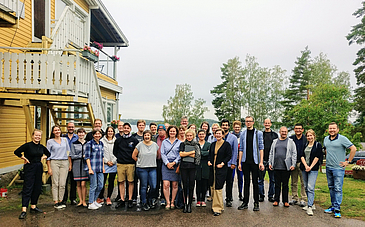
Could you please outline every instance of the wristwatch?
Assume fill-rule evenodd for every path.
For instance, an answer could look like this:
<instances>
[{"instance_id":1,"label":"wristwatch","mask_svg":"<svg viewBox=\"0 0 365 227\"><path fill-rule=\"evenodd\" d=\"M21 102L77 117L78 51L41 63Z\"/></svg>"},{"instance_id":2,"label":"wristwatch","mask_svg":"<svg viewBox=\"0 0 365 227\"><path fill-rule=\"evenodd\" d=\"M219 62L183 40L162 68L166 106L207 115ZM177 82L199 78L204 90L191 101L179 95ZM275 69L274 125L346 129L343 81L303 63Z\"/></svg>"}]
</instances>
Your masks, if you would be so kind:
<instances>
[{"instance_id":1,"label":"wristwatch","mask_svg":"<svg viewBox=\"0 0 365 227\"><path fill-rule=\"evenodd\" d=\"M346 162L349 164L351 163L347 160Z\"/></svg>"}]
</instances>

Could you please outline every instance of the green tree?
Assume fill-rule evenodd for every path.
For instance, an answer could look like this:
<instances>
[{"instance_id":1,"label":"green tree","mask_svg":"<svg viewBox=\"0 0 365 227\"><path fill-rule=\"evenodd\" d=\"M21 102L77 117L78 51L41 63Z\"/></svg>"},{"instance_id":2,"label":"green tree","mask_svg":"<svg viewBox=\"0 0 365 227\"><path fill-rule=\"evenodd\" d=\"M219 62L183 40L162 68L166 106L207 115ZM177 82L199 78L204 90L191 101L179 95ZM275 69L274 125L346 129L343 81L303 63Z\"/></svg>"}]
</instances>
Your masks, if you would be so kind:
<instances>
[{"instance_id":1,"label":"green tree","mask_svg":"<svg viewBox=\"0 0 365 227\"><path fill-rule=\"evenodd\" d=\"M312 93L309 97L309 99L302 99L300 103L296 105L293 109L289 111L289 115L292 116L294 122L303 124L305 129L312 129L316 132L318 141L323 141L324 136L327 135L328 124L335 121L339 126L341 130L347 130L351 126L348 122L348 116L354 105L349 101L350 97L350 92L348 88L344 86L339 86L332 84L321 84L313 88Z\"/></svg>"},{"instance_id":2,"label":"green tree","mask_svg":"<svg viewBox=\"0 0 365 227\"><path fill-rule=\"evenodd\" d=\"M204 106L205 102L203 99L198 99L194 101L194 104L192 104L193 100L194 100L193 93L191 90L191 85L187 84L180 85L176 85L175 92L175 96L169 98L167 105L163 105L163 111L162 115L164 119L164 121L174 125L179 125L180 123L181 117L186 116L189 118L189 123L195 124L200 126L200 124L204 118L204 113L208 111L208 107Z\"/></svg>"},{"instance_id":3,"label":"green tree","mask_svg":"<svg viewBox=\"0 0 365 227\"><path fill-rule=\"evenodd\" d=\"M222 76L221 74L222 83L216 86L210 91L214 98L212 102L215 109L215 114L219 120L219 121L225 118L232 122L232 121L241 119L242 98L243 92L241 91L245 88L245 84L243 78L243 74L242 63L240 62L238 57L232 58L234 59L229 59L227 63L224 63L221 68Z\"/></svg>"}]
</instances>

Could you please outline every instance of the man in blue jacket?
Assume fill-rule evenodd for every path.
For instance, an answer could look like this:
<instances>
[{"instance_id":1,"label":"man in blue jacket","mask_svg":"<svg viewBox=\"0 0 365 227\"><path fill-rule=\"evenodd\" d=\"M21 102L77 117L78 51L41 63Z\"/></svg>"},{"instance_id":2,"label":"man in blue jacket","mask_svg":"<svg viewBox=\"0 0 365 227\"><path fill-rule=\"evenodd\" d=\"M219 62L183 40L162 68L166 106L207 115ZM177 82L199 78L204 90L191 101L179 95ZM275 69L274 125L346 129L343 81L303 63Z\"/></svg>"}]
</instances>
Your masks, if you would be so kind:
<instances>
[{"instance_id":1,"label":"man in blue jacket","mask_svg":"<svg viewBox=\"0 0 365 227\"><path fill-rule=\"evenodd\" d=\"M252 178L254 198L254 211L259 211L259 185L258 187L259 170L264 170L263 159L264 151L263 136L262 132L254 128L254 120L252 116L247 116L245 119L245 124L248 129L242 132L240 138L239 161L239 168L244 174L244 199L242 204L237 208L240 210L247 209L248 207L250 186L250 176L252 173Z\"/></svg>"}]
</instances>

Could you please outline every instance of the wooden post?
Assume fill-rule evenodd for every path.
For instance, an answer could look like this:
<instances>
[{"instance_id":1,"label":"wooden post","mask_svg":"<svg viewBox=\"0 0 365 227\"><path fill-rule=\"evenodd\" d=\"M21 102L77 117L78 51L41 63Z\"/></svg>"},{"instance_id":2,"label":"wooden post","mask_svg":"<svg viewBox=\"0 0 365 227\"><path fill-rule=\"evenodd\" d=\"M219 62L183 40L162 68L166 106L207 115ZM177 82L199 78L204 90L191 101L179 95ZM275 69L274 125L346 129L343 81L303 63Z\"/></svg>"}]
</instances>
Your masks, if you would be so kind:
<instances>
[{"instance_id":1,"label":"wooden post","mask_svg":"<svg viewBox=\"0 0 365 227\"><path fill-rule=\"evenodd\" d=\"M25 116L27 128L27 141L31 141L31 135L34 129L34 123L31 111L30 109L29 100L26 100L22 99L21 102L21 104L23 108Z\"/></svg>"},{"instance_id":2,"label":"wooden post","mask_svg":"<svg viewBox=\"0 0 365 227\"><path fill-rule=\"evenodd\" d=\"M46 136L47 130L47 126L48 128L47 121L47 112L48 110L46 106L41 106L41 116L40 129L44 132L42 133L43 135L42 134L41 145L42 143L45 147L46 145L46 140L47 134Z\"/></svg>"}]
</instances>

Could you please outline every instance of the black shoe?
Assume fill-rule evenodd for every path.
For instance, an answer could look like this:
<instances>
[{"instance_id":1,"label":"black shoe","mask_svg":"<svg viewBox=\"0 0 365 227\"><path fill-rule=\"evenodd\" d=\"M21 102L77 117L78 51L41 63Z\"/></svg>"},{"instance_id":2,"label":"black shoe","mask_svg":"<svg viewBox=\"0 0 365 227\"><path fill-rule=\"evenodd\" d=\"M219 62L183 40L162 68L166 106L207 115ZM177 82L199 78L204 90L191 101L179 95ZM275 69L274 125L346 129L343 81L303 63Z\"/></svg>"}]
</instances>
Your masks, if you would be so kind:
<instances>
[{"instance_id":1,"label":"black shoe","mask_svg":"<svg viewBox=\"0 0 365 227\"><path fill-rule=\"evenodd\" d=\"M239 196L239 200L242 201L243 201L243 197L241 193Z\"/></svg>"},{"instance_id":2,"label":"black shoe","mask_svg":"<svg viewBox=\"0 0 365 227\"><path fill-rule=\"evenodd\" d=\"M187 207L187 213L191 213L192 212L191 205L192 204L188 204Z\"/></svg>"},{"instance_id":3,"label":"black shoe","mask_svg":"<svg viewBox=\"0 0 365 227\"><path fill-rule=\"evenodd\" d=\"M221 214L217 212L214 212L213 215L215 216L219 216Z\"/></svg>"},{"instance_id":4,"label":"black shoe","mask_svg":"<svg viewBox=\"0 0 365 227\"><path fill-rule=\"evenodd\" d=\"M183 213L187 213L188 209L188 205L186 204L184 204L184 206Z\"/></svg>"},{"instance_id":5,"label":"black shoe","mask_svg":"<svg viewBox=\"0 0 365 227\"><path fill-rule=\"evenodd\" d=\"M150 202L150 208L152 209L156 208L157 202L157 201L154 197Z\"/></svg>"},{"instance_id":6,"label":"black shoe","mask_svg":"<svg viewBox=\"0 0 365 227\"><path fill-rule=\"evenodd\" d=\"M142 208L145 212L146 211L150 210L150 205L149 207L148 203L144 203L142 206Z\"/></svg>"},{"instance_id":7,"label":"black shoe","mask_svg":"<svg viewBox=\"0 0 365 227\"><path fill-rule=\"evenodd\" d=\"M226 206L228 207L232 207L232 201L228 200L226 202Z\"/></svg>"},{"instance_id":8,"label":"black shoe","mask_svg":"<svg viewBox=\"0 0 365 227\"><path fill-rule=\"evenodd\" d=\"M77 205L78 204L76 200L72 200L71 203L71 205Z\"/></svg>"},{"instance_id":9,"label":"black shoe","mask_svg":"<svg viewBox=\"0 0 365 227\"><path fill-rule=\"evenodd\" d=\"M274 202L275 201L273 197L269 197L268 201L270 202Z\"/></svg>"},{"instance_id":10,"label":"black shoe","mask_svg":"<svg viewBox=\"0 0 365 227\"><path fill-rule=\"evenodd\" d=\"M117 205L115 207L116 209L121 208L125 208L125 201L121 200L119 201L118 201Z\"/></svg>"},{"instance_id":11,"label":"black shoe","mask_svg":"<svg viewBox=\"0 0 365 227\"><path fill-rule=\"evenodd\" d=\"M24 212L21 212L20 216L19 214L19 219L24 219L26 217L27 213L23 211Z\"/></svg>"},{"instance_id":12,"label":"black shoe","mask_svg":"<svg viewBox=\"0 0 365 227\"><path fill-rule=\"evenodd\" d=\"M263 202L264 201L264 197L259 196L261 197L259 197L259 202Z\"/></svg>"},{"instance_id":13,"label":"black shoe","mask_svg":"<svg viewBox=\"0 0 365 227\"><path fill-rule=\"evenodd\" d=\"M43 211L37 207L33 208L35 209L31 208L30 207L30 212L33 213L43 213Z\"/></svg>"},{"instance_id":14,"label":"black shoe","mask_svg":"<svg viewBox=\"0 0 365 227\"><path fill-rule=\"evenodd\" d=\"M254 206L253 211L259 211L260 210L259 206L259 203L254 203Z\"/></svg>"},{"instance_id":15,"label":"black shoe","mask_svg":"<svg viewBox=\"0 0 365 227\"><path fill-rule=\"evenodd\" d=\"M128 203L128 208L133 208L133 200L129 200Z\"/></svg>"},{"instance_id":16,"label":"black shoe","mask_svg":"<svg viewBox=\"0 0 365 227\"><path fill-rule=\"evenodd\" d=\"M244 202L238 207L238 210L248 209L248 204Z\"/></svg>"}]
</instances>

